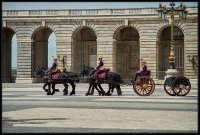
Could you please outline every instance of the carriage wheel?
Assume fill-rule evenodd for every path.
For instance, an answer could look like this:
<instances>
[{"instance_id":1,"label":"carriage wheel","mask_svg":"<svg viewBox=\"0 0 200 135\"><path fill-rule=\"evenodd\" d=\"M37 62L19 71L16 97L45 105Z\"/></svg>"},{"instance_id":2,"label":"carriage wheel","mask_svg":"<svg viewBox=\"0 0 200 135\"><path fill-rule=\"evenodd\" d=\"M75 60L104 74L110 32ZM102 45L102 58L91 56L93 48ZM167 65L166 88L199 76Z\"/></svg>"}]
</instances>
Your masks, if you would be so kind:
<instances>
[{"instance_id":1,"label":"carriage wheel","mask_svg":"<svg viewBox=\"0 0 200 135\"><path fill-rule=\"evenodd\" d=\"M177 77L172 83L172 89L177 96L184 96L188 94L190 92L191 86L189 79L188 79L185 77L180 76L182 77Z\"/></svg>"},{"instance_id":2,"label":"carriage wheel","mask_svg":"<svg viewBox=\"0 0 200 135\"><path fill-rule=\"evenodd\" d=\"M148 77L143 77L139 78L134 82L133 87L134 90L138 95L143 96L148 96L152 94L154 92L155 88L155 84L152 78Z\"/></svg>"},{"instance_id":3,"label":"carriage wheel","mask_svg":"<svg viewBox=\"0 0 200 135\"><path fill-rule=\"evenodd\" d=\"M176 95L172 88L172 84L168 84L166 79L164 83L164 88L165 92L169 95L174 96Z\"/></svg>"}]
</instances>

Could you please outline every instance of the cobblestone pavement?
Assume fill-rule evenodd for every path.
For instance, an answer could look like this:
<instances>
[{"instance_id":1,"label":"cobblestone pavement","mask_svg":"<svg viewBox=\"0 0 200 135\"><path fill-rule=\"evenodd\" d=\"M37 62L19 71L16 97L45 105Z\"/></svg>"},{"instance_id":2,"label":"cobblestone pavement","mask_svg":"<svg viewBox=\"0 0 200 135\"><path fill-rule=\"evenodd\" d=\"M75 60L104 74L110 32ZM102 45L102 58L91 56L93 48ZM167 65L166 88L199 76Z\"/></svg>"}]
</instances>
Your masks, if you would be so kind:
<instances>
[{"instance_id":1,"label":"cobblestone pavement","mask_svg":"<svg viewBox=\"0 0 200 135\"><path fill-rule=\"evenodd\" d=\"M63 85L58 85L55 87L60 89L60 92L56 92L55 95L46 95L42 88L43 83L31 84L20 84L4 83L2 86L2 132L5 133L198 133L198 115L197 111L198 101L198 95L197 88L193 87L188 95L184 96L170 96L166 94L163 88L163 85L157 85L153 94L149 96L138 96L133 90L132 86L126 86L122 87L123 96L117 96L117 92L115 90L112 96L98 96L96 90L93 96L84 96L88 88L88 84L78 83L76 89L76 95L72 96L64 96L62 93ZM108 89L108 85L103 85L104 90ZM70 86L68 91L71 91Z\"/></svg>"}]
</instances>

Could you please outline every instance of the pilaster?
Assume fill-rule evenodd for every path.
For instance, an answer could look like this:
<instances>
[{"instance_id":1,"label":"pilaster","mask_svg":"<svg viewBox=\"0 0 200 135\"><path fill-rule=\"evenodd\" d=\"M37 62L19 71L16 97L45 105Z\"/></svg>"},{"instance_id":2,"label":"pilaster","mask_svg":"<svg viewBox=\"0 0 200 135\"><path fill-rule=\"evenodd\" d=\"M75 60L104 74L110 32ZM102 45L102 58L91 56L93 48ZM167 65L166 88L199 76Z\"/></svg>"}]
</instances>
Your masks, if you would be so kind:
<instances>
[{"instance_id":1,"label":"pilaster","mask_svg":"<svg viewBox=\"0 0 200 135\"><path fill-rule=\"evenodd\" d=\"M18 58L17 63L17 72L16 83L33 83L34 81L32 71L32 66L31 68L32 63L31 52L31 41L29 40L22 40L18 42L17 45L18 50L17 54Z\"/></svg>"}]
</instances>

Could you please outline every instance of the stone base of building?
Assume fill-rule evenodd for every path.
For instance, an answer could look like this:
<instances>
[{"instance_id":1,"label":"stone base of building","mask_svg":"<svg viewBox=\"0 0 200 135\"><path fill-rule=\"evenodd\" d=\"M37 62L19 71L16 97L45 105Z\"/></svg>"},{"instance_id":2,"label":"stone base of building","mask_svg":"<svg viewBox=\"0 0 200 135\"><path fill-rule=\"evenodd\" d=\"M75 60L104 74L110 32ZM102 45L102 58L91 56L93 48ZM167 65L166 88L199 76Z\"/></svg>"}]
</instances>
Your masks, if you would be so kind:
<instances>
[{"instance_id":1,"label":"stone base of building","mask_svg":"<svg viewBox=\"0 0 200 135\"><path fill-rule=\"evenodd\" d=\"M12 79L10 78L3 78L2 76L1 81L3 83L13 82L12 81Z\"/></svg>"},{"instance_id":2,"label":"stone base of building","mask_svg":"<svg viewBox=\"0 0 200 135\"><path fill-rule=\"evenodd\" d=\"M177 76L179 72L179 71L176 70L178 69L169 69L165 72L166 74L165 79L166 81L166 78L173 77L177 77Z\"/></svg>"},{"instance_id":3,"label":"stone base of building","mask_svg":"<svg viewBox=\"0 0 200 135\"><path fill-rule=\"evenodd\" d=\"M198 79L189 79L189 80L191 84L192 88L198 88Z\"/></svg>"},{"instance_id":4,"label":"stone base of building","mask_svg":"<svg viewBox=\"0 0 200 135\"><path fill-rule=\"evenodd\" d=\"M16 83L37 83L37 78L16 78L15 84Z\"/></svg>"}]
</instances>

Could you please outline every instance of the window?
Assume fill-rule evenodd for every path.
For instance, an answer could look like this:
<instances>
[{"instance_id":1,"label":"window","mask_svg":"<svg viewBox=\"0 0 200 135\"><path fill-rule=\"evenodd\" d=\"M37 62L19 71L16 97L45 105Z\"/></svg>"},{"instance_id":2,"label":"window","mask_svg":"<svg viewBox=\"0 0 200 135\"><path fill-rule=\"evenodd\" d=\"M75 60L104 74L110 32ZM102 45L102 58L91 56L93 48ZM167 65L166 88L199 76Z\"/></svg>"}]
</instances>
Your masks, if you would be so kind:
<instances>
[{"instance_id":1,"label":"window","mask_svg":"<svg viewBox=\"0 0 200 135\"><path fill-rule=\"evenodd\" d=\"M179 45L175 45L174 48L175 46L175 67L178 68L183 68L183 46Z\"/></svg>"}]
</instances>

